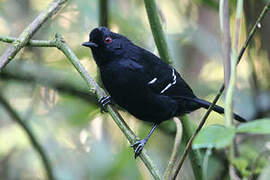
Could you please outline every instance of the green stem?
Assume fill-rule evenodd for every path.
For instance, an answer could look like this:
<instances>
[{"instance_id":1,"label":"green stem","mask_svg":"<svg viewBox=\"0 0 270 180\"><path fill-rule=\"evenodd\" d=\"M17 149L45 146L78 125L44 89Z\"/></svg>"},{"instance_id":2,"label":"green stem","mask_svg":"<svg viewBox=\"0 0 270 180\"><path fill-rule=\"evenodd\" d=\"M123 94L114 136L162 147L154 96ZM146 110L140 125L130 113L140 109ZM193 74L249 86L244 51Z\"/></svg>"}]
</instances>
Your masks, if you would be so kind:
<instances>
[{"instance_id":1,"label":"green stem","mask_svg":"<svg viewBox=\"0 0 270 180\"><path fill-rule=\"evenodd\" d=\"M209 158L211 154L212 149L211 148L207 148L206 153L205 151L205 155L203 161L203 180L207 180L208 178L208 172L207 174L208 170L208 166Z\"/></svg>"},{"instance_id":2,"label":"green stem","mask_svg":"<svg viewBox=\"0 0 270 180\"><path fill-rule=\"evenodd\" d=\"M225 120L227 128L232 126L233 114L233 96L236 80L236 71L237 59L237 55L235 50L232 51L231 60L231 74L230 78L226 95L225 100ZM232 142L229 147L229 159L232 160L233 160L235 156L234 145Z\"/></svg>"},{"instance_id":3,"label":"green stem","mask_svg":"<svg viewBox=\"0 0 270 180\"><path fill-rule=\"evenodd\" d=\"M219 5L224 8L221 9L220 7L220 11L222 10L223 13L222 16L223 31L221 28L222 38L222 43L223 55L224 73L224 78L226 93L227 91L231 72L230 71L231 64L230 60L231 54L231 43L230 26L229 7L229 0L225 0L222 2L224 3ZM228 122L226 121L226 123L230 123ZM226 109L225 110L226 112Z\"/></svg>"},{"instance_id":4,"label":"green stem","mask_svg":"<svg viewBox=\"0 0 270 180\"><path fill-rule=\"evenodd\" d=\"M194 138L195 138L194 133L195 129L195 125L191 123L187 115L185 115L180 118L183 125L184 138L186 142L185 141L186 146L182 155L179 161L179 164L176 165L176 167L182 166L184 162L185 158L184 157L188 155L191 162L192 170L193 168L194 175L197 180L201 180L202 178L202 166L201 155L200 150L195 150L191 148L190 148ZM177 174L175 175L175 179Z\"/></svg>"},{"instance_id":5,"label":"green stem","mask_svg":"<svg viewBox=\"0 0 270 180\"><path fill-rule=\"evenodd\" d=\"M53 0L44 11L40 13L30 25L26 28L24 30L17 39L13 43L2 55L0 58L0 73L2 70L16 55L28 42L30 39L35 33L51 16L55 14L60 10L63 5L63 4L67 2L67 0Z\"/></svg>"},{"instance_id":6,"label":"green stem","mask_svg":"<svg viewBox=\"0 0 270 180\"><path fill-rule=\"evenodd\" d=\"M224 0L220 0L219 3L219 19L221 32L225 31L224 30L223 18Z\"/></svg>"},{"instance_id":7,"label":"green stem","mask_svg":"<svg viewBox=\"0 0 270 180\"><path fill-rule=\"evenodd\" d=\"M227 90L225 102L225 114L226 124L227 126L231 126L231 123L233 118L232 114L233 110L233 96L236 80L236 69L237 61L238 43L240 34L241 18L243 6L243 0L238 0L237 3L236 24L235 41L234 49L232 50L231 59L230 57L231 63L230 62L231 66L231 73Z\"/></svg>"},{"instance_id":8,"label":"green stem","mask_svg":"<svg viewBox=\"0 0 270 180\"><path fill-rule=\"evenodd\" d=\"M24 45L26 46L41 47L55 47L55 40L30 40ZM0 41L7 43L13 43L17 40L16 39L15 37L12 37L0 35Z\"/></svg>"},{"instance_id":9,"label":"green stem","mask_svg":"<svg viewBox=\"0 0 270 180\"><path fill-rule=\"evenodd\" d=\"M155 0L144 0L145 6L147 13L149 21L149 22L154 39L156 45L160 56L162 60L168 63L168 64L172 64L171 57L169 53L168 46L163 30L162 25L160 21L160 18L158 14L157 7L155 3Z\"/></svg>"},{"instance_id":10,"label":"green stem","mask_svg":"<svg viewBox=\"0 0 270 180\"><path fill-rule=\"evenodd\" d=\"M224 27L223 26L222 37L223 52L224 70L224 78L226 94L225 107L225 123L227 127L231 126L232 120L232 113L231 108L232 110L232 105L231 101L228 101L231 95L233 90L231 89L229 89L230 83L232 83L231 79L232 79L231 73L232 68L234 65L234 63L230 61L232 60L231 56L231 43L230 26L229 7L229 1L227 0L225 0L223 6L223 14L222 19Z\"/></svg>"},{"instance_id":11,"label":"green stem","mask_svg":"<svg viewBox=\"0 0 270 180\"><path fill-rule=\"evenodd\" d=\"M186 117L188 116L182 116L181 119L181 121L183 125L184 137L188 142L180 159L178 163L176 164L174 172L172 174L172 178L173 180L176 179L177 176L180 171L180 170L183 165L184 161L188 154L190 154L191 163L194 173L196 179L202 178L202 174L201 159L200 151L191 149L191 146L193 141L195 137L202 127L204 121L205 122L207 118L207 117L204 116L204 118L199 125L195 132L194 131L195 127L190 123L188 118ZM211 105L208 109L213 108L214 105Z\"/></svg>"},{"instance_id":12,"label":"green stem","mask_svg":"<svg viewBox=\"0 0 270 180\"><path fill-rule=\"evenodd\" d=\"M48 157L41 145L39 144L37 139L36 139L34 134L31 129L20 117L1 94L0 95L0 103L4 106L6 110L13 119L13 120L17 122L27 135L29 139L29 140L33 147L37 152L40 156L44 166L44 170L45 169L47 173L47 177L49 180L53 180L55 179L54 177L53 170Z\"/></svg>"},{"instance_id":13,"label":"green stem","mask_svg":"<svg viewBox=\"0 0 270 180\"><path fill-rule=\"evenodd\" d=\"M233 117L233 95L235 87L236 81L237 71L236 73L237 60L238 44L240 35L240 31L242 14L243 4L243 0L239 0L237 1L236 20L236 26L235 39L234 37L235 43L233 51L232 49L231 60L231 74L230 78L226 95L225 104L225 117L227 124L227 126L231 126L231 124ZM229 159L232 160L234 159L235 155L234 145L233 142L230 146Z\"/></svg>"},{"instance_id":14,"label":"green stem","mask_svg":"<svg viewBox=\"0 0 270 180\"><path fill-rule=\"evenodd\" d=\"M173 171L173 169L175 165L178 155L181 144L182 135L183 131L181 121L180 122L179 118L174 118L174 119L176 126L176 133L174 145L172 153L170 158L166 169L163 178L165 180L170 180L171 175Z\"/></svg>"}]
</instances>

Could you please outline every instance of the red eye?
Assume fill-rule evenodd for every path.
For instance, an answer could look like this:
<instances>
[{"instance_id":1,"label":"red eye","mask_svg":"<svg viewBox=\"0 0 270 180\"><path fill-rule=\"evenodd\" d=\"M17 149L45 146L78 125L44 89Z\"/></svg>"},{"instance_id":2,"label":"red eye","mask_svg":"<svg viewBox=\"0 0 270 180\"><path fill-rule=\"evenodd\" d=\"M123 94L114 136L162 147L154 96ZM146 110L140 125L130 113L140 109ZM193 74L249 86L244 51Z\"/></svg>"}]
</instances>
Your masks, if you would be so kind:
<instances>
[{"instance_id":1,"label":"red eye","mask_svg":"<svg viewBox=\"0 0 270 180\"><path fill-rule=\"evenodd\" d=\"M111 43L112 42L112 38L109 36L105 38L104 42L107 44Z\"/></svg>"}]
</instances>

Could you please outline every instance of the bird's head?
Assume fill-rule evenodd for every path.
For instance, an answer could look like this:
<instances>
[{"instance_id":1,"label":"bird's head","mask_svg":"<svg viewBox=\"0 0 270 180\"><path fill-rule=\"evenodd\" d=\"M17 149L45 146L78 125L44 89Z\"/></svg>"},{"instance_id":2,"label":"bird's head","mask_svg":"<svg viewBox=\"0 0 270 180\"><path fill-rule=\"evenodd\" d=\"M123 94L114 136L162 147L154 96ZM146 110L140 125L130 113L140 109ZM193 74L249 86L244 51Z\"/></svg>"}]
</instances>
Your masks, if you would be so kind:
<instances>
[{"instance_id":1,"label":"bird's head","mask_svg":"<svg viewBox=\"0 0 270 180\"><path fill-rule=\"evenodd\" d=\"M89 41L82 44L84 46L91 48L93 55L95 60L98 65L108 62L114 59L118 59L124 56L125 52L124 47L130 42L128 39L121 35L116 33L111 32L108 28L104 27L100 27L92 30L89 36Z\"/></svg>"}]
</instances>

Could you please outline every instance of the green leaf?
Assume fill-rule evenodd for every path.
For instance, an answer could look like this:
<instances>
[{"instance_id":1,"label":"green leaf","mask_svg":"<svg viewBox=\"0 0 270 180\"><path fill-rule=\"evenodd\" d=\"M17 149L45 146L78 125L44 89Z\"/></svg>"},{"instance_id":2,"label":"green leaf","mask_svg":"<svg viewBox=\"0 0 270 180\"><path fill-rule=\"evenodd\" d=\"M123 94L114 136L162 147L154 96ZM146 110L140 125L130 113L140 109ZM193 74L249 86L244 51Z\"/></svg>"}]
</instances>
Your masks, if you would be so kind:
<instances>
[{"instance_id":1,"label":"green leaf","mask_svg":"<svg viewBox=\"0 0 270 180\"><path fill-rule=\"evenodd\" d=\"M237 127L236 131L238 132L236 133L246 133L263 134L269 134L270 132L270 119L268 118L263 118L265 119L254 120L256 121L249 122L242 124L241 125Z\"/></svg>"},{"instance_id":2,"label":"green leaf","mask_svg":"<svg viewBox=\"0 0 270 180\"><path fill-rule=\"evenodd\" d=\"M220 126L222 125L211 125L213 126L209 126L199 132L199 133L195 138L192 146L194 149L205 148L222 148L227 146L232 142L235 135L235 128Z\"/></svg>"}]
</instances>

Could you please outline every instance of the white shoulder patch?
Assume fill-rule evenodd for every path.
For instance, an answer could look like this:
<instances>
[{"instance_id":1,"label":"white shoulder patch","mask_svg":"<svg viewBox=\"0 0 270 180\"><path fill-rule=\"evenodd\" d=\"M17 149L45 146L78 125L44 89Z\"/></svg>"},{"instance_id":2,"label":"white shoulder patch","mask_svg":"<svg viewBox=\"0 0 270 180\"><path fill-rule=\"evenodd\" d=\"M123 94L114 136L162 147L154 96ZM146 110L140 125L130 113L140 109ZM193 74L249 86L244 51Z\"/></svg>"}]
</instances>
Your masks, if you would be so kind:
<instances>
[{"instance_id":1,"label":"white shoulder patch","mask_svg":"<svg viewBox=\"0 0 270 180\"><path fill-rule=\"evenodd\" d=\"M148 82L148 84L152 84L155 83L156 79L157 81L157 78L153 78L152 80Z\"/></svg>"},{"instance_id":2,"label":"white shoulder patch","mask_svg":"<svg viewBox=\"0 0 270 180\"><path fill-rule=\"evenodd\" d=\"M176 84L176 78L175 71L173 68L172 71L173 82L170 83L163 89L162 90L160 93L161 94L165 92L167 90L173 85Z\"/></svg>"}]
</instances>

